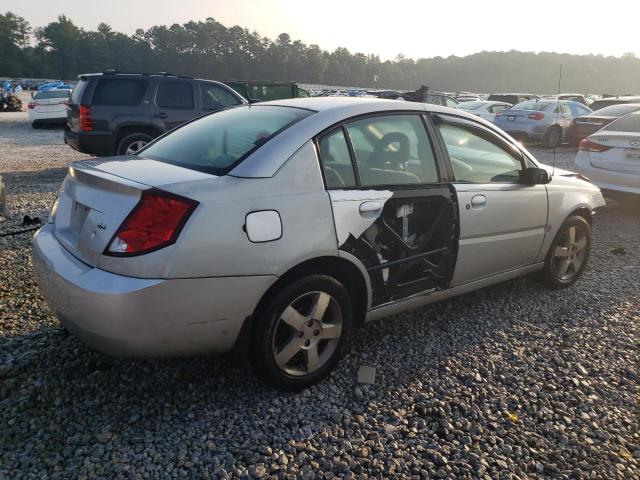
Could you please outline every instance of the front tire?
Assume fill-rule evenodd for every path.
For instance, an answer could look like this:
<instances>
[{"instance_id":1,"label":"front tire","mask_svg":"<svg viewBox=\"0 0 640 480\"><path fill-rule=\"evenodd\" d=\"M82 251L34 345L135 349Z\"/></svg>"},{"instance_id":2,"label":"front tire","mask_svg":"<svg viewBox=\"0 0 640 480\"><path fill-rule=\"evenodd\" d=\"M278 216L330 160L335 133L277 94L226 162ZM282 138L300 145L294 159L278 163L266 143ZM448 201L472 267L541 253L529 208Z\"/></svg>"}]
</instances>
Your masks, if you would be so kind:
<instances>
[{"instance_id":1,"label":"front tire","mask_svg":"<svg viewBox=\"0 0 640 480\"><path fill-rule=\"evenodd\" d=\"M542 272L542 277L545 284L552 289L559 289L571 286L581 277L587 265L590 254L591 244L591 227L584 217L578 216L570 216L563 224L557 234L548 252Z\"/></svg>"},{"instance_id":2,"label":"front tire","mask_svg":"<svg viewBox=\"0 0 640 480\"><path fill-rule=\"evenodd\" d=\"M134 133L128 135L121 139L119 143L116 151L117 155L134 155L142 148L154 138L149 135L144 133Z\"/></svg>"},{"instance_id":3,"label":"front tire","mask_svg":"<svg viewBox=\"0 0 640 480\"><path fill-rule=\"evenodd\" d=\"M353 323L353 310L352 301L346 288L334 278L324 275L308 275L294 280L276 293L273 297L257 315L252 337L251 360L254 369L259 378L272 386L285 391L297 391L319 382L329 374L336 366L348 345Z\"/></svg>"}]
</instances>

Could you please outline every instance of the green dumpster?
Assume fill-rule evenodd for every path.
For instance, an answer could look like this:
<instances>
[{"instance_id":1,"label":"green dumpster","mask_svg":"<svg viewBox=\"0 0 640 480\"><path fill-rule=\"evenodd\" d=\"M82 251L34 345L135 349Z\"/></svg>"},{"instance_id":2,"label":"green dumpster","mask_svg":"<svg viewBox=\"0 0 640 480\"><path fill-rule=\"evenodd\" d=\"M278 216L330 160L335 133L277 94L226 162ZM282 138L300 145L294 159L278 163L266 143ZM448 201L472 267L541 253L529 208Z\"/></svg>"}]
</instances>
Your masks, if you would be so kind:
<instances>
[{"instance_id":1,"label":"green dumpster","mask_svg":"<svg viewBox=\"0 0 640 480\"><path fill-rule=\"evenodd\" d=\"M295 98L305 96L306 91L298 87L295 82L273 81L241 81L232 80L223 82L249 100L253 100L264 101L291 98Z\"/></svg>"}]
</instances>

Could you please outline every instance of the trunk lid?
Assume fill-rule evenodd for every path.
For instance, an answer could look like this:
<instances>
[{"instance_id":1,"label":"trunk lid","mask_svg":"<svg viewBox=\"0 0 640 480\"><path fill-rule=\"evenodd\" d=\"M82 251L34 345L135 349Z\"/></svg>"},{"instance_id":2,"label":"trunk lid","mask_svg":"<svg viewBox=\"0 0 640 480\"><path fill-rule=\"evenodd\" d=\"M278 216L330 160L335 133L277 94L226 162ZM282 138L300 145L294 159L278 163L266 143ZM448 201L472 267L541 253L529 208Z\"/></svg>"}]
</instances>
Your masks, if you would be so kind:
<instances>
[{"instance_id":1,"label":"trunk lid","mask_svg":"<svg viewBox=\"0 0 640 480\"><path fill-rule=\"evenodd\" d=\"M529 116L533 114L543 114L543 112L532 110L519 110L510 109L502 111L498 115L502 122L526 122L530 121Z\"/></svg>"},{"instance_id":2,"label":"trunk lid","mask_svg":"<svg viewBox=\"0 0 640 480\"><path fill-rule=\"evenodd\" d=\"M597 133L589 137L589 140L595 143L611 147L607 150L603 152L590 152L591 164L595 167L618 172L632 173L636 174L640 173L640 134L629 132L606 131Z\"/></svg>"},{"instance_id":3,"label":"trunk lid","mask_svg":"<svg viewBox=\"0 0 640 480\"><path fill-rule=\"evenodd\" d=\"M69 251L81 260L91 266L98 266L103 252L117 230L138 202L143 191L152 187L167 188L172 184L214 178L214 176L151 160L114 158L107 160L92 160L72 163L61 189L54 221L56 237Z\"/></svg>"}]
</instances>

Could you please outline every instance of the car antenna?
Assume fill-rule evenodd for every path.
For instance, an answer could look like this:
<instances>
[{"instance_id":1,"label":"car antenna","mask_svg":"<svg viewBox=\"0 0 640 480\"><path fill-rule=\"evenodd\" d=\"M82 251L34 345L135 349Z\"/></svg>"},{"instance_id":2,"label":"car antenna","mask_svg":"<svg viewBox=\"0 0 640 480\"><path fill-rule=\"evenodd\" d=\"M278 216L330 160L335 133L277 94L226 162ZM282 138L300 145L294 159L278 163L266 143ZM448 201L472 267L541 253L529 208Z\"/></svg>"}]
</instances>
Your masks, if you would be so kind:
<instances>
[{"instance_id":1,"label":"car antenna","mask_svg":"<svg viewBox=\"0 0 640 480\"><path fill-rule=\"evenodd\" d=\"M559 121L560 105L561 84L562 76L562 71L564 65L560 64L559 72L558 87L557 103L556 112L556 125ZM557 149L557 145L554 146L553 154L552 173L552 178L555 174L556 154ZM562 138L562 133L561 136Z\"/></svg>"}]
</instances>

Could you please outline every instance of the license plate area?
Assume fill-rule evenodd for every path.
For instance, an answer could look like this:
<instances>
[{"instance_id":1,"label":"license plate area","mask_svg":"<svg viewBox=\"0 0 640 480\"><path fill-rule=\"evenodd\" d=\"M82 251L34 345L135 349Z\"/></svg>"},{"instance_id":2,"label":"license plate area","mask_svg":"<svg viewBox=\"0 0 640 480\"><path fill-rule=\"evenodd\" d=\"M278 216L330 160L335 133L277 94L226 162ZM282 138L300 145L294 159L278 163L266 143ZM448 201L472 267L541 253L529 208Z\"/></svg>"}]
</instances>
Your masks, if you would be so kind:
<instances>
[{"instance_id":1,"label":"license plate area","mask_svg":"<svg viewBox=\"0 0 640 480\"><path fill-rule=\"evenodd\" d=\"M507 115L507 120L510 121L514 121L516 120L516 116L514 115L509 115L508 117Z\"/></svg>"},{"instance_id":2,"label":"license plate area","mask_svg":"<svg viewBox=\"0 0 640 480\"><path fill-rule=\"evenodd\" d=\"M90 208L76 201L73 201L72 210L70 218L70 231L77 237L80 233L88 215L90 211Z\"/></svg>"}]
</instances>

